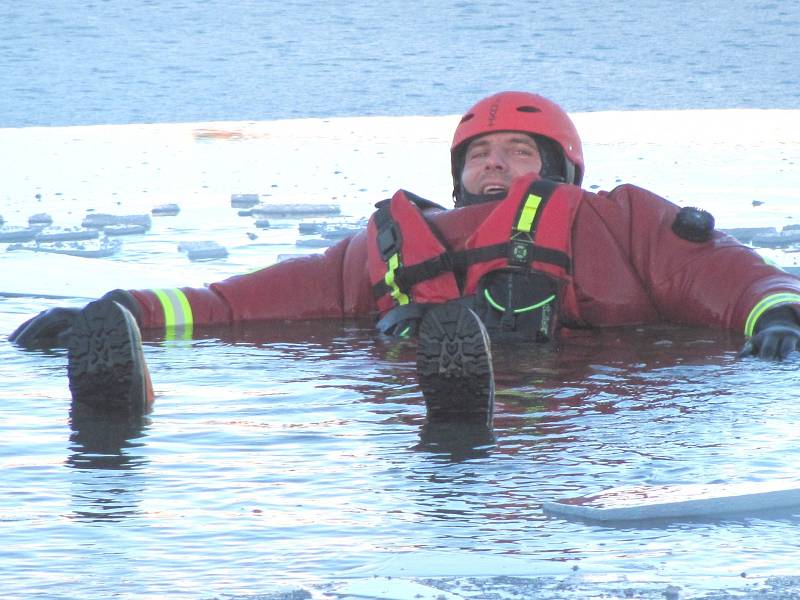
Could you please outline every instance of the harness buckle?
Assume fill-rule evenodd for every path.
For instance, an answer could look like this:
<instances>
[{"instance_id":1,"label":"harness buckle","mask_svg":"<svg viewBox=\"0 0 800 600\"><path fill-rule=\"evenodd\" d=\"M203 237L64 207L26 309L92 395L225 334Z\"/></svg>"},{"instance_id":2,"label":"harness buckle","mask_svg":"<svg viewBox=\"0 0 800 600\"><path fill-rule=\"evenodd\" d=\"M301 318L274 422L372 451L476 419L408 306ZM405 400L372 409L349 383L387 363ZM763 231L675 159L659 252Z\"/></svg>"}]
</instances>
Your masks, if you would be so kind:
<instances>
[{"instance_id":1,"label":"harness buckle","mask_svg":"<svg viewBox=\"0 0 800 600\"><path fill-rule=\"evenodd\" d=\"M451 252L444 252L437 257L439 264L439 272L452 272L455 267L455 261L453 256Z\"/></svg>"},{"instance_id":2,"label":"harness buckle","mask_svg":"<svg viewBox=\"0 0 800 600\"><path fill-rule=\"evenodd\" d=\"M507 259L510 266L519 267L529 267L533 260L534 248L533 240L529 234L525 232L519 232L512 236L509 242Z\"/></svg>"},{"instance_id":3,"label":"harness buckle","mask_svg":"<svg viewBox=\"0 0 800 600\"><path fill-rule=\"evenodd\" d=\"M382 259L385 263L394 255L398 253L400 249L401 237L400 231L395 222L391 222L387 226L380 228L377 234L377 244Z\"/></svg>"}]
</instances>

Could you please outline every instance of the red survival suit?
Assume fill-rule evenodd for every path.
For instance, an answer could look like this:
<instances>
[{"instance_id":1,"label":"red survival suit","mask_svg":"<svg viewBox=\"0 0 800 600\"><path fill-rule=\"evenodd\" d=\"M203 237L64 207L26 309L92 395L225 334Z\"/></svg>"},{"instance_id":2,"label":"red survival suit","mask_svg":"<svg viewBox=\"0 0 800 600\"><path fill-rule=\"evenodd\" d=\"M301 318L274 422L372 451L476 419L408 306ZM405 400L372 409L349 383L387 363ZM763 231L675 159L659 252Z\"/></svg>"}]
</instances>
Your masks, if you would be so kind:
<instances>
[{"instance_id":1,"label":"red survival suit","mask_svg":"<svg viewBox=\"0 0 800 600\"><path fill-rule=\"evenodd\" d=\"M627 184L597 195L567 184L555 185L540 218L550 224L533 242L565 254L569 262L560 266L550 261L531 263L528 268L546 271L556 281L559 297L557 322L563 327L601 327L666 322L734 329L752 336L758 318L769 308L790 305L800 319L800 279L768 264L755 252L718 230L704 243L681 238L671 229L680 207L645 190ZM294 320L378 315L379 307L369 271L369 245L377 240L365 230L330 247L324 254L292 259L249 274L232 277L205 287L131 291L140 309L134 311L142 329L182 327L190 332L193 325L229 324L251 320ZM423 212L444 248L455 253L498 244L498 240L509 240L508 224L518 221L535 175L517 179L504 200L447 210L429 209ZM474 292L488 264L485 260L454 288L446 289L444 299ZM383 314L393 306L384 294L380 307ZM416 259L427 260L438 252L422 251ZM496 257L487 270L508 265ZM413 252L404 258L403 266L414 266ZM485 226L492 221L503 224L497 229ZM437 300L423 292L421 301ZM404 254L415 246L405 243ZM544 219L549 209L555 218Z\"/></svg>"}]
</instances>

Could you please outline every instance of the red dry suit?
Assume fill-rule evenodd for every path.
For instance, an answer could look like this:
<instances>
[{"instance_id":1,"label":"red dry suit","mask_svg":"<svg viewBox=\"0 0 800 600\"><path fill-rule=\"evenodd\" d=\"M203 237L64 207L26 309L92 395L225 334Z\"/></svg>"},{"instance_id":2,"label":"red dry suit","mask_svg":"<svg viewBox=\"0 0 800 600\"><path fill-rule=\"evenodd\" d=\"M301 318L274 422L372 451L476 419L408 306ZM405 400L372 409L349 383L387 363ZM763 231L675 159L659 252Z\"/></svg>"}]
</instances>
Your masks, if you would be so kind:
<instances>
[{"instance_id":1,"label":"red dry suit","mask_svg":"<svg viewBox=\"0 0 800 600\"><path fill-rule=\"evenodd\" d=\"M666 322L734 329L750 337L762 312L777 306L791 306L800 320L800 279L764 262L760 255L717 230L709 241L699 243L680 238L671 228L680 207L652 193L631 185L622 185L609 192L593 193L562 183L554 193L571 213L561 226L570 269L559 276L559 322L561 327L600 327ZM137 318L143 329L182 327L190 332L193 325L230 324L253 320L291 320L356 317L379 314L368 269L369 238L366 230L345 239L321 254L288 260L248 274L235 276L202 288L130 291L138 304ZM475 231L510 203L520 204L519 194L527 193L532 176L516 182L505 199L451 210L428 209L424 213L445 246L454 252L464 251ZM508 237L507 230L493 236Z\"/></svg>"}]
</instances>

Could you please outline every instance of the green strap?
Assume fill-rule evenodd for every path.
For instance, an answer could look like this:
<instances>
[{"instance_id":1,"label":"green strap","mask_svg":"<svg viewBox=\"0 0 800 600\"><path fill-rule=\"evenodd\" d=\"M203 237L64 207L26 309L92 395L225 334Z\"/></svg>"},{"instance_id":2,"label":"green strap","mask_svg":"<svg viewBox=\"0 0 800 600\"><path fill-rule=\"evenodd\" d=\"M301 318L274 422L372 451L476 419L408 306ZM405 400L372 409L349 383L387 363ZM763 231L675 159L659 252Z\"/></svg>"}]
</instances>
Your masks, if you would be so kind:
<instances>
[{"instance_id":1,"label":"green strap","mask_svg":"<svg viewBox=\"0 0 800 600\"><path fill-rule=\"evenodd\" d=\"M193 316L190 304L187 297L180 289L175 288L173 289L161 289L153 291L159 300L163 311L167 339L174 339L177 330L182 329L182 339L191 339L193 330Z\"/></svg>"},{"instance_id":2,"label":"green strap","mask_svg":"<svg viewBox=\"0 0 800 600\"><path fill-rule=\"evenodd\" d=\"M800 304L800 294L787 292L783 292L767 296L757 303L750 312L747 318L744 332L746 337L752 337L759 318L767 311L778 306L788 304Z\"/></svg>"},{"instance_id":3,"label":"green strap","mask_svg":"<svg viewBox=\"0 0 800 600\"><path fill-rule=\"evenodd\" d=\"M519 314L535 310L551 302L557 297L554 293L543 300L539 302L529 306L512 310L514 314ZM497 302L494 299L490 294L488 289L484 289L484 295L487 301L492 307L501 312L505 312L505 308Z\"/></svg>"}]
</instances>

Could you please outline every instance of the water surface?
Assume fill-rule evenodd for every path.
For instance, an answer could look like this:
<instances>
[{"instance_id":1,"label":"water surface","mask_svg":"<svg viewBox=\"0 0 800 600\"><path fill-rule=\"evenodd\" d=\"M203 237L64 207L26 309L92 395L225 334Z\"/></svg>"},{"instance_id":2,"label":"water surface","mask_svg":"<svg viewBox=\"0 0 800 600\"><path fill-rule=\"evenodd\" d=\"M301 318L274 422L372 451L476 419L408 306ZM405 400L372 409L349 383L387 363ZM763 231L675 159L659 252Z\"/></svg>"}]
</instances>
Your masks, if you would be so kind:
<instances>
[{"instance_id":1,"label":"water surface","mask_svg":"<svg viewBox=\"0 0 800 600\"><path fill-rule=\"evenodd\" d=\"M483 2L426 0L410 4L396 1L361 4L299 0L279 2L210 0L202 3L111 0L72 3L35 2L0 4L0 88L0 127L321 117L352 115L439 115L460 113L482 96L505 89L535 90L560 102L568 111L710 108L799 108L797 50L800 39L800 5L792 2L644 1L628 4L603 0L569 0L537 7L521 0Z\"/></svg>"},{"instance_id":2,"label":"water surface","mask_svg":"<svg viewBox=\"0 0 800 600\"><path fill-rule=\"evenodd\" d=\"M200 332L200 339L145 342L158 396L154 413L138 422L90 413L70 406L63 352L20 351L7 344L0 346L2 464L4 489L0 502L0 532L4 541L0 588L10 594L34 591L55 598L102 596L118 590L131 597L155 592L181 598L253 593L279 582L307 583L380 568L383 562L405 554L411 566L419 553L451 555L478 570L485 555L525 559L529 576L561 572L568 566L612 572L638 571L663 576L778 574L796 569L797 544L790 532L800 521L798 510L626 525L604 525L545 516L540 503L622 485L767 481L797 477L798 373L795 365L733 360L739 336L713 331L667 327L587 333L557 348L497 349L498 405L494 431L425 424L423 403L415 383L412 344L375 338L369 323L312 322ZM16 314L46 305L43 300L4 298L0 314L4 331L16 323Z\"/></svg>"}]
</instances>

